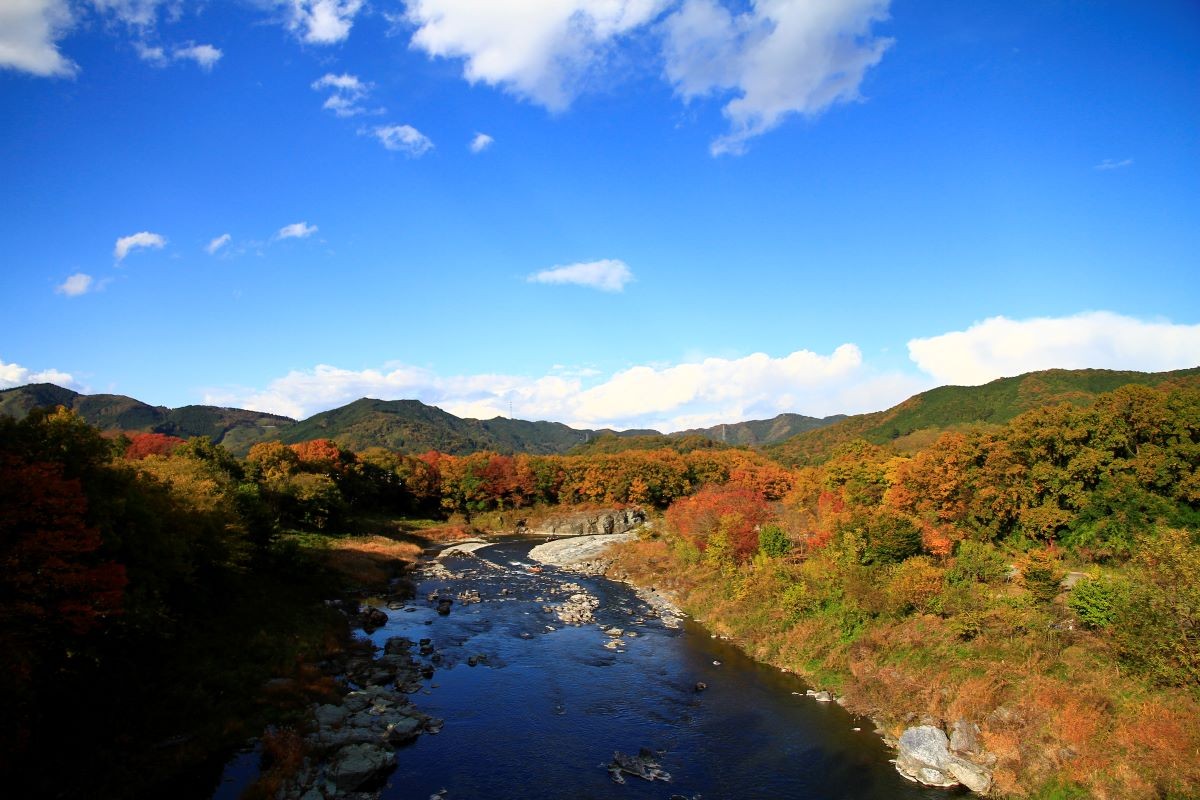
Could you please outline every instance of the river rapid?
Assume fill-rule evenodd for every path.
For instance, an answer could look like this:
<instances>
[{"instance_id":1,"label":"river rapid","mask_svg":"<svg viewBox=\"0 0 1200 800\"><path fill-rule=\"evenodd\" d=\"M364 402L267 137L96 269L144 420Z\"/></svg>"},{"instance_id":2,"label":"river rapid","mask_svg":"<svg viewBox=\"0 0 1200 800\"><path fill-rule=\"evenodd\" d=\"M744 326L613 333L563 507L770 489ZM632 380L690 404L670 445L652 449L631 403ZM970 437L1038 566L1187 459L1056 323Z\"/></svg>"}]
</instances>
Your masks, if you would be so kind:
<instances>
[{"instance_id":1,"label":"river rapid","mask_svg":"<svg viewBox=\"0 0 1200 800\"><path fill-rule=\"evenodd\" d=\"M428 641L419 658L436 669L413 699L423 712L446 720L440 735L426 735L397 751L398 765L382 791L382 798L408 798L559 800L566 798L646 798L879 800L942 797L948 792L919 787L898 775L870 720L854 717L834 703L819 703L804 695L808 687L795 676L756 663L691 620L670 627L629 586L530 561L532 541L508 540L467 553L449 554L419 568L415 600L388 611L388 622L369 636L378 645L395 636ZM608 769L615 752L636 756L640 751L672 777L670 781L647 781L627 773L619 784ZM583 607L595 620L572 626L559 618ZM438 614L438 599L455 598L448 614Z\"/></svg>"}]
</instances>

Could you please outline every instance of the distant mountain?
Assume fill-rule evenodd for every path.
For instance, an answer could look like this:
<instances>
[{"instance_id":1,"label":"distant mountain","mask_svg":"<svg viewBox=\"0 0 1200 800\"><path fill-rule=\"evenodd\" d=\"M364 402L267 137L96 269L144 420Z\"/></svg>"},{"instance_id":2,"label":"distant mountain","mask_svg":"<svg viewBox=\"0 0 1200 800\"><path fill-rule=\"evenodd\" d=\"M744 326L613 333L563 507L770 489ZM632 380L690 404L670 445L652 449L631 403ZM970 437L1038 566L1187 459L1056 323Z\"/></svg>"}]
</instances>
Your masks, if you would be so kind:
<instances>
[{"instance_id":1,"label":"distant mountain","mask_svg":"<svg viewBox=\"0 0 1200 800\"><path fill-rule=\"evenodd\" d=\"M785 413L766 420L754 420L681 431L670 434L671 437L684 437L698 435L726 444L737 446L763 446L782 441L801 433L828 426L845 419L847 415L835 415L823 418L817 418L791 413Z\"/></svg>"},{"instance_id":2,"label":"distant mountain","mask_svg":"<svg viewBox=\"0 0 1200 800\"><path fill-rule=\"evenodd\" d=\"M885 411L849 416L834 424L802 433L767 448L768 454L787 466L822 463L838 445L860 438L878 444L894 443L901 451L919 449L945 430L998 426L1035 407L1066 402L1081 406L1089 405L1097 395L1130 384L1166 387L1173 386L1200 388L1200 367L1161 373L1101 370L1048 370L999 379L977 387L944 386L917 395Z\"/></svg>"},{"instance_id":3,"label":"distant mountain","mask_svg":"<svg viewBox=\"0 0 1200 800\"><path fill-rule=\"evenodd\" d=\"M156 432L187 438L206 435L237 454L244 454L257 442L277 439L288 444L326 437L353 451L379 445L409 454L433 450L460 455L482 450L510 453L552 454L565 453L576 445L607 435L622 437L656 433L655 431L576 430L558 422L532 422L499 417L489 420L463 419L416 400L384 401L364 398L341 407L314 415L300 422L287 417L246 410L195 405L174 409L150 405L124 395L85 395L51 384L34 384L0 391L0 415L22 418L33 408L63 406L73 410L89 423L105 431Z\"/></svg>"},{"instance_id":4,"label":"distant mountain","mask_svg":"<svg viewBox=\"0 0 1200 800\"><path fill-rule=\"evenodd\" d=\"M459 455L484 450L492 450L503 453L560 454L583 442L604 434L635 435L645 431L621 432L573 429L561 423L542 421L533 422L499 417L488 420L464 419L416 400L387 401L363 398L339 408L317 414L289 428L280 437L284 443L293 443L319 438L329 438L352 450L361 450L371 446L381 446L408 453L418 453L432 450Z\"/></svg>"},{"instance_id":5,"label":"distant mountain","mask_svg":"<svg viewBox=\"0 0 1200 800\"><path fill-rule=\"evenodd\" d=\"M187 438L195 436L206 436L236 452L246 452L253 443L278 437L280 432L295 424L295 420L282 416L247 410L195 405L174 409L158 406L152 406L127 396L106 394L86 395L51 384L33 384L0 391L0 415L21 418L34 408L64 406L74 411L87 422L102 430L133 432L155 432Z\"/></svg>"}]
</instances>

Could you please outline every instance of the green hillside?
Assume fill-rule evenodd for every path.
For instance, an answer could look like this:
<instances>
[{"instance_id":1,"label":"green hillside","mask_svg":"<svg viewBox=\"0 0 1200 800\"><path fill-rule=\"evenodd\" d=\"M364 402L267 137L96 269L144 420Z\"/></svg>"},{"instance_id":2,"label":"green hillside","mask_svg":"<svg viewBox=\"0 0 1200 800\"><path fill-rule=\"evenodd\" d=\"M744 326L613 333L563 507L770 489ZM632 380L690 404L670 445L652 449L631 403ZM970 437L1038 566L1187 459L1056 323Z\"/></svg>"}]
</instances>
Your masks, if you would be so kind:
<instances>
[{"instance_id":1,"label":"green hillside","mask_svg":"<svg viewBox=\"0 0 1200 800\"><path fill-rule=\"evenodd\" d=\"M892 443L901 451L917 449L946 430L1003 424L1027 410L1048 404L1069 403L1080 406L1089 405L1098 394L1129 384L1200 387L1200 367L1161 373L1101 370L1050 370L999 379L977 387L944 386L916 395L888 410L847 417L832 425L802 433L768 448L768 453L783 464L791 466L822 463L837 446L859 438L881 445Z\"/></svg>"},{"instance_id":2,"label":"green hillside","mask_svg":"<svg viewBox=\"0 0 1200 800\"><path fill-rule=\"evenodd\" d=\"M318 438L329 438L350 449L361 450L371 446L381 446L407 453L419 453L431 450L460 455L483 450L511 453L551 454L564 453L580 443L612 431L577 430L560 423L541 421L535 422L497 417L490 420L463 419L416 400L387 401L364 398L339 408L317 414L287 429L280 437L284 443L294 443Z\"/></svg>"},{"instance_id":3,"label":"green hillside","mask_svg":"<svg viewBox=\"0 0 1200 800\"><path fill-rule=\"evenodd\" d=\"M85 395L51 384L33 384L26 386L0 391L0 415L22 418L33 408L63 406L74 411L90 424L105 431L153 432L188 438L204 435L238 453L245 453L254 442L271 439L296 422L287 417L246 410L194 405L174 409L146 404L128 396L107 394Z\"/></svg>"},{"instance_id":4,"label":"green hillside","mask_svg":"<svg viewBox=\"0 0 1200 800\"><path fill-rule=\"evenodd\" d=\"M782 441L804 432L828 426L845 419L845 415L836 415L823 418L818 418L792 413L784 413L770 419L762 420L754 420L681 431L670 434L671 437L684 437L698 435L729 445L747 447L764 446Z\"/></svg>"}]
</instances>

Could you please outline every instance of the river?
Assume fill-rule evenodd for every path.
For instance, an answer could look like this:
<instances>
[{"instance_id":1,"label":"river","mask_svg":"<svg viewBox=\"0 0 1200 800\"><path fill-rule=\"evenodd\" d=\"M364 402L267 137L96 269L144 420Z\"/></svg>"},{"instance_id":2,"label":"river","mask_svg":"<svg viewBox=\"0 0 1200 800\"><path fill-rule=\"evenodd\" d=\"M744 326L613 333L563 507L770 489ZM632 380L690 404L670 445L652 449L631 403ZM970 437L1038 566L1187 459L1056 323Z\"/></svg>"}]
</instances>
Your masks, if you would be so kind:
<instances>
[{"instance_id":1,"label":"river","mask_svg":"<svg viewBox=\"0 0 1200 800\"><path fill-rule=\"evenodd\" d=\"M389 612L389 622L370 636L380 646L392 636L431 640L437 670L414 700L423 711L446 720L440 735L425 735L398 751L399 763L381 797L424 800L445 789L444 798L559 800L566 798L735 798L883 800L942 797L948 792L923 788L904 780L888 761L890 754L866 719L853 717L835 703L819 703L803 695L808 687L795 676L754 662L729 643L712 637L691 620L676 629L665 626L629 587L597 577L583 577L551 567L530 571L530 541L505 541L465 555L449 555L422 572L414 602ZM645 747L673 778L667 783L628 776L624 785L614 782L606 768L615 751L634 755ZM573 627L546 611L579 590L563 586L573 583L598 600L594 623ZM457 599L448 615L439 615L429 593L455 597L475 589L482 602L464 604ZM616 647L605 629L624 629Z\"/></svg>"}]
</instances>

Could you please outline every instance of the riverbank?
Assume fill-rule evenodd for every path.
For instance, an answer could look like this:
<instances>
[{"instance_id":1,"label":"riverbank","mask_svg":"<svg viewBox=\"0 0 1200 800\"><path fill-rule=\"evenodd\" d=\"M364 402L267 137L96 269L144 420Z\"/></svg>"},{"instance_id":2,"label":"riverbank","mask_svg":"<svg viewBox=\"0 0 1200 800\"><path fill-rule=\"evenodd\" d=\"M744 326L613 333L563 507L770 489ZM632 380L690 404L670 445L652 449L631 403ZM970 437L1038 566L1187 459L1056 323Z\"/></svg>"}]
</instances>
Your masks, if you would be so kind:
<instances>
[{"instance_id":1,"label":"riverbank","mask_svg":"<svg viewBox=\"0 0 1200 800\"><path fill-rule=\"evenodd\" d=\"M1193 797L1200 783L1200 705L1189 691L1157 688L1119 675L1102 638L1060 623L1054 608L1039 610L1020 605L1016 587L993 590L1012 594L1009 610L983 617L980 632L963 635L935 613L850 617L846 605L813 606L793 588L807 580L841 580L836 563L760 559L735 567L694 560L662 538L620 544L611 551L610 576L670 591L684 610L720 636L728 637L754 659L800 675L813 686L834 692L849 710L878 720L882 734L896 747L907 729L936 729L956 758L964 755L993 775L993 795L1051 798ZM868 593L872 587L851 584L836 591Z\"/></svg>"}]
</instances>

